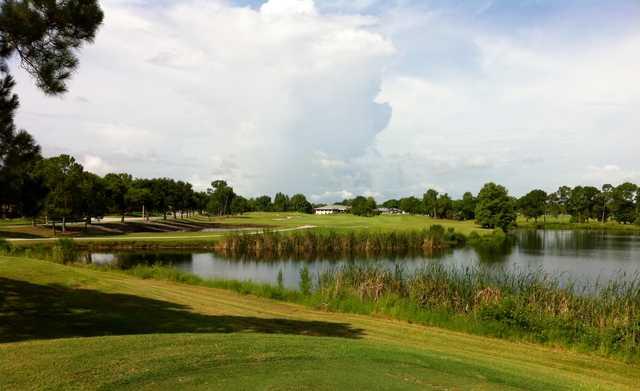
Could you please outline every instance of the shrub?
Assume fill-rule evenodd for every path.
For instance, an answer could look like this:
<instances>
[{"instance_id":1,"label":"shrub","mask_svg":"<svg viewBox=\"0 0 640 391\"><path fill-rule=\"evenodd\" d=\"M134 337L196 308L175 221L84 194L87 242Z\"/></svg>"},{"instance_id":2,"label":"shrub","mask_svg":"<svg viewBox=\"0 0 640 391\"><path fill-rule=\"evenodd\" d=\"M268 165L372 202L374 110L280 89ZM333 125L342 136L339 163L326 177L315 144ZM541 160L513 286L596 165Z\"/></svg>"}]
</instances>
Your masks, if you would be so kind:
<instances>
[{"instance_id":1,"label":"shrub","mask_svg":"<svg viewBox=\"0 0 640 391\"><path fill-rule=\"evenodd\" d=\"M311 279L308 267L306 265L301 269L300 274L300 292L304 295L309 295L311 291Z\"/></svg>"},{"instance_id":2,"label":"shrub","mask_svg":"<svg viewBox=\"0 0 640 391\"><path fill-rule=\"evenodd\" d=\"M79 256L79 252L75 243L72 239L62 238L57 241L52 250L52 257L55 262L66 264L67 263L71 263L77 261Z\"/></svg>"},{"instance_id":3,"label":"shrub","mask_svg":"<svg viewBox=\"0 0 640 391\"><path fill-rule=\"evenodd\" d=\"M12 247L10 243L6 240L2 238L0 238L0 254L11 254L12 250Z\"/></svg>"}]
</instances>

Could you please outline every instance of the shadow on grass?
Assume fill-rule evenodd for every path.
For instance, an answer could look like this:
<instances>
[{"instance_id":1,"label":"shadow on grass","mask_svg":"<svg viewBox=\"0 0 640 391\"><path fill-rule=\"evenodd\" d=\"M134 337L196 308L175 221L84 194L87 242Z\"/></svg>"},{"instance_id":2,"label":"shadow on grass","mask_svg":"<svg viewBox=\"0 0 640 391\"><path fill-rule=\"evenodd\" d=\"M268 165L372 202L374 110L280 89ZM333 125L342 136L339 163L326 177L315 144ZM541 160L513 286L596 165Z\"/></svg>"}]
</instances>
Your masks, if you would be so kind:
<instances>
[{"instance_id":1,"label":"shadow on grass","mask_svg":"<svg viewBox=\"0 0 640 391\"><path fill-rule=\"evenodd\" d=\"M352 328L349 324L317 321L306 321L274 318L268 319L252 317L198 314L190 311L188 307L174 303L124 294L114 294L85 289L75 289L57 285L38 285L13 279L0 278L0 343L38 339L160 333L223 333L250 332L352 338L361 338L362 330Z\"/></svg>"},{"instance_id":2,"label":"shadow on grass","mask_svg":"<svg viewBox=\"0 0 640 391\"><path fill-rule=\"evenodd\" d=\"M23 232L16 230L6 230L8 229L3 230L1 226L0 228L0 238L7 239L33 239L40 238L44 237L44 236L28 232Z\"/></svg>"}]
</instances>

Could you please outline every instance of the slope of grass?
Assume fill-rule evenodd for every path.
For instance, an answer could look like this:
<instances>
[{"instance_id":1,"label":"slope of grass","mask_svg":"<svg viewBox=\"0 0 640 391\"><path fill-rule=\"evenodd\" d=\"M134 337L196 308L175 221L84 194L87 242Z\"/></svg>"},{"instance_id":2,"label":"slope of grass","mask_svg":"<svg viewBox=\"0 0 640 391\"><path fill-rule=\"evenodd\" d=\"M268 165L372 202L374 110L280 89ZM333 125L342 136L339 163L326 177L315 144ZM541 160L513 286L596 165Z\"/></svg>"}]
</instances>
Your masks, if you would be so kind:
<instances>
[{"instance_id":1,"label":"slope of grass","mask_svg":"<svg viewBox=\"0 0 640 391\"><path fill-rule=\"evenodd\" d=\"M209 218L205 216L198 216L183 220L168 219L176 224L184 223L209 224L221 228L202 232L133 232L122 235L102 235L92 236L89 232L88 236L74 237L81 245L98 247L103 249L116 248L210 248L214 242L219 241L226 233L241 230L245 232L255 232L265 230L284 230L307 229L338 232L365 231L387 232L396 231L413 231L427 229L433 225L440 225L447 229L452 228L458 233L468 236L471 232L490 233L490 230L484 230L471 221L461 221L432 219L425 216L403 215L395 215L368 217L361 217L348 214L336 215L314 215L295 213L258 212L237 216ZM29 227L30 232L24 232L17 228L0 229L0 238L6 238L16 245L29 246L39 243L52 244L58 239L44 236L51 233L40 227L34 229ZM161 219L153 224L160 224Z\"/></svg>"},{"instance_id":2,"label":"slope of grass","mask_svg":"<svg viewBox=\"0 0 640 391\"><path fill-rule=\"evenodd\" d=\"M576 223L571 221L571 216L565 215L558 216L553 216L541 217L536 220L532 219L527 219L520 215L517 220L518 227L522 228L541 229L548 229L567 230L576 229L585 230L608 231L635 233L640 233L640 225L632 224L622 224L616 221L610 220L603 223L602 221L592 219L583 223Z\"/></svg>"},{"instance_id":3,"label":"slope of grass","mask_svg":"<svg viewBox=\"0 0 640 391\"><path fill-rule=\"evenodd\" d=\"M0 389L299 389L540 389L634 389L640 376L640 367L594 356L468 335L381 318L316 311L298 305L239 295L229 291L156 280L144 280L118 273L102 272L21 258L0 257Z\"/></svg>"}]
</instances>

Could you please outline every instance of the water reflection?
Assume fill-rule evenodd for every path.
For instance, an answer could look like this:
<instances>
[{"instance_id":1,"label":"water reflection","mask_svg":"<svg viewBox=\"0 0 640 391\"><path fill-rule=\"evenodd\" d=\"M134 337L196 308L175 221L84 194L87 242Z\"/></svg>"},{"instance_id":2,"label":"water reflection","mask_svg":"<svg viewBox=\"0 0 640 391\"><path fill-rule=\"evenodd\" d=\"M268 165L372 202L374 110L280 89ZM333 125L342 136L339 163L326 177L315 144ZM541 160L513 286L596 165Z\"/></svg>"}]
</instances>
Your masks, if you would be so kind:
<instances>
[{"instance_id":1,"label":"water reflection","mask_svg":"<svg viewBox=\"0 0 640 391\"><path fill-rule=\"evenodd\" d=\"M228 258L212 253L196 252L126 252L113 254L97 253L90 254L90 261L96 264L108 264L125 269L141 264L149 265L156 264L171 265L181 270L193 273L203 277L261 282L276 284L278 272L282 271L285 286L295 288L299 285L299 270L306 265L314 276L320 273L349 264L360 264L375 265L393 270L399 267L409 274L431 262L436 262L456 268L476 267L500 270L505 269L533 270L558 275L565 281L606 281L619 278L630 278L640 271L640 236L588 231L555 231L521 230L516 233L515 239L497 247L467 247L435 253L428 256L410 255L380 258L324 259L268 259Z\"/></svg>"}]
</instances>

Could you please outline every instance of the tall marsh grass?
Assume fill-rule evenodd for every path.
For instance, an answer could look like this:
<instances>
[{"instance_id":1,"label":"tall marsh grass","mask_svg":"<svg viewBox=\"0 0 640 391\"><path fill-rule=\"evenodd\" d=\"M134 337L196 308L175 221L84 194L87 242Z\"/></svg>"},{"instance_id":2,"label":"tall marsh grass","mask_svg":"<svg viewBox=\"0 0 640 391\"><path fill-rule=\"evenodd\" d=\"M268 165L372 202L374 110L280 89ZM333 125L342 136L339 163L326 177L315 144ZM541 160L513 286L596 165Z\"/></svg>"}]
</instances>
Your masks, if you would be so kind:
<instances>
[{"instance_id":1,"label":"tall marsh grass","mask_svg":"<svg viewBox=\"0 0 640 391\"><path fill-rule=\"evenodd\" d=\"M476 334L539 343L592 352L607 356L616 356L635 362L640 361L640 275L630 280L591 285L562 284L559 278L538 272L476 269L456 269L436 263L408 275L400 266L390 270L374 266L347 265L313 276L303 267L299 290L285 289L281 283L273 285L244 281L209 280L165 266L137 266L124 272L142 278L152 278L225 289L272 299L293 302L328 311L376 315Z\"/></svg>"},{"instance_id":2,"label":"tall marsh grass","mask_svg":"<svg viewBox=\"0 0 640 391\"><path fill-rule=\"evenodd\" d=\"M640 276L624 281L613 281L603 286L562 284L559 278L538 272L522 271L501 271L471 268L463 269L448 268L438 264L431 264L425 268L410 275L405 275L401 269L387 270L375 267L349 265L320 275L314 291L318 303L330 310L344 310L368 313L380 313L412 321L422 321L429 324L500 337L514 337L531 341L579 347L586 350L637 358L640 354Z\"/></svg>"},{"instance_id":3,"label":"tall marsh grass","mask_svg":"<svg viewBox=\"0 0 640 391\"><path fill-rule=\"evenodd\" d=\"M235 233L228 234L216 244L216 250L226 255L239 256L247 256L261 258L298 256L307 258L316 256L323 257L349 256L354 255L377 256L386 254L401 255L411 253L421 253L437 251L453 246L464 244L466 239L462 234L456 233L452 228L445 230L441 225L433 225L429 229L412 231L387 232L369 231L354 231L343 233L332 231L308 231L290 233L266 232L259 234Z\"/></svg>"}]
</instances>

